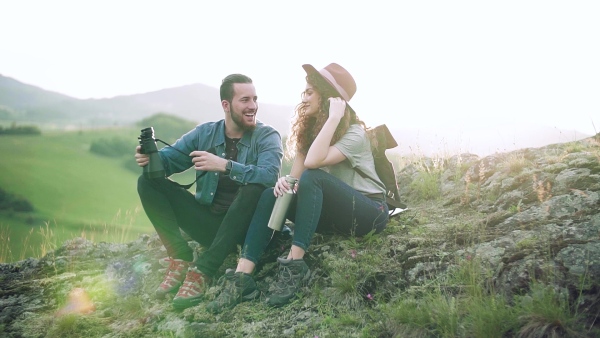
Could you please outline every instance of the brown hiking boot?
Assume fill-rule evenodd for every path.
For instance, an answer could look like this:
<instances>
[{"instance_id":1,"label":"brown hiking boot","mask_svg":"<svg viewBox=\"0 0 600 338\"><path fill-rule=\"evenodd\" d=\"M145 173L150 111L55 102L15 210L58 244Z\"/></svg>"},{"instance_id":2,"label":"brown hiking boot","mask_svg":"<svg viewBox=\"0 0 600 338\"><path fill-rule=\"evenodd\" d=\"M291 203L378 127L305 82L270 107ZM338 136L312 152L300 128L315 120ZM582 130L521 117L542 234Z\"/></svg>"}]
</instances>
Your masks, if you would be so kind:
<instances>
[{"instance_id":1,"label":"brown hiking boot","mask_svg":"<svg viewBox=\"0 0 600 338\"><path fill-rule=\"evenodd\" d=\"M173 300L173 306L178 309L184 309L199 304L203 299L206 286L208 282L208 278L195 267L190 267L183 283Z\"/></svg>"},{"instance_id":2,"label":"brown hiking boot","mask_svg":"<svg viewBox=\"0 0 600 338\"><path fill-rule=\"evenodd\" d=\"M162 298L168 293L177 291L181 285L186 276L186 272L191 263L184 261L180 259L174 259L169 257L160 261L168 262L168 266L166 272L165 278L155 292L156 298Z\"/></svg>"}]
</instances>

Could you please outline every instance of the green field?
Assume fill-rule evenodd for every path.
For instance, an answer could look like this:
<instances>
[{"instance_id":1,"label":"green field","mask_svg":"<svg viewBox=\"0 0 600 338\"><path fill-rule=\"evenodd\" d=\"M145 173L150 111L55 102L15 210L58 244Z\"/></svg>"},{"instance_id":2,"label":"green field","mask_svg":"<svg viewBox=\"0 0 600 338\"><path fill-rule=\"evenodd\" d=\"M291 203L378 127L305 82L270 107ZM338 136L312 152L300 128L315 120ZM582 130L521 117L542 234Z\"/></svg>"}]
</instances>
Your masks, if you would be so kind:
<instances>
[{"instance_id":1,"label":"green field","mask_svg":"<svg viewBox=\"0 0 600 338\"><path fill-rule=\"evenodd\" d=\"M39 257L49 250L61 245L65 240L79 236L95 241L123 242L133 240L143 233L153 232L152 226L144 213L136 190L137 178L141 172L125 168L125 161L134 162L133 154L139 133L138 129L115 129L105 130L90 130L67 132L47 132L39 136L0 136L0 187L9 193L23 197L33 204L35 212L27 214L0 211L0 262L15 261L30 257ZM116 137L132 140L131 155L113 158L93 154L89 151L92 140ZM193 180L193 172L187 172L178 179L186 183Z\"/></svg>"}]
</instances>

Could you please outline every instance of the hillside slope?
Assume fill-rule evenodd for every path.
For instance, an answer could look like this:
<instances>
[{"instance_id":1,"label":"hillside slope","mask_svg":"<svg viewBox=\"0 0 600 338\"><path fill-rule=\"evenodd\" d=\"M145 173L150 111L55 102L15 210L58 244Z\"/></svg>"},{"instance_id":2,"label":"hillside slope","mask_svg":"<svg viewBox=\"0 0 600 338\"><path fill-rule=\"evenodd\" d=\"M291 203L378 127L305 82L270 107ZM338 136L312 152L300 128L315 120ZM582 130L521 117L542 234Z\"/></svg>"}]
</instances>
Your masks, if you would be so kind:
<instances>
[{"instance_id":1,"label":"hillside slope","mask_svg":"<svg viewBox=\"0 0 600 338\"><path fill-rule=\"evenodd\" d=\"M82 239L74 239L40 259L30 259L12 264L0 264L0 332L7 336L48 337L86 336L101 337L500 337L598 337L600 333L600 187L600 134L584 140L480 157L470 153L443 159L419 158L404 167L398 174L403 196L410 206L379 235L351 238L316 235L306 257L312 272L310 282L297 300L282 308L270 308L261 300L243 303L219 315L210 315L204 308L206 303L178 312L173 310L169 299L156 300L150 295L163 278L158 260L166 254L156 235L145 235L128 244L93 243ZM290 242L289 236L278 234L256 272L260 290L266 291L277 271L274 260ZM220 271L236 265L236 255L232 253ZM206 298L215 296L215 288L210 288Z\"/></svg>"},{"instance_id":2,"label":"hillside slope","mask_svg":"<svg viewBox=\"0 0 600 338\"><path fill-rule=\"evenodd\" d=\"M133 162L132 152L136 145L137 129L108 129L99 131L47 133L39 136L17 135L0 137L0 152L4 160L0 160L0 187L8 193L23 197L33 205L34 212L18 213L5 210L0 210L0 237L11 237L10 243L2 243L4 250L0 251L0 260L8 258L1 254L9 247L15 259L25 254L38 253L43 239L39 231L40 227L53 232L56 240L64 241L76 234L90 239L103 240L132 239L153 229L143 213L136 188L137 176L142 172L136 173L124 166L125 161ZM109 139L120 138L131 141L129 154L126 158L99 156L89 151L91 143L102 138Z\"/></svg>"}]
</instances>

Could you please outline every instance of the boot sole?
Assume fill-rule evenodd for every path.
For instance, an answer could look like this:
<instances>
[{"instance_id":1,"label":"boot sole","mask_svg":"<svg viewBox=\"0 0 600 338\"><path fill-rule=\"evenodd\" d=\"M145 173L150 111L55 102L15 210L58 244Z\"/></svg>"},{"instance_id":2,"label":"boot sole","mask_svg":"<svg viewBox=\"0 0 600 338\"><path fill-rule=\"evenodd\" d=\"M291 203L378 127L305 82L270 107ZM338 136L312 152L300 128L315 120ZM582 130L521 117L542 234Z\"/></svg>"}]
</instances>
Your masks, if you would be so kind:
<instances>
[{"instance_id":1,"label":"boot sole","mask_svg":"<svg viewBox=\"0 0 600 338\"><path fill-rule=\"evenodd\" d=\"M242 302L255 300L256 299L260 297L260 290L256 289L251 293L247 295L243 296L242 295L241 301L237 303L231 304L222 308L216 309L214 309L209 306L207 306L207 311L213 314L217 314L222 312L226 310L229 310L242 303Z\"/></svg>"},{"instance_id":2,"label":"boot sole","mask_svg":"<svg viewBox=\"0 0 600 338\"><path fill-rule=\"evenodd\" d=\"M179 301L173 300L173 308L180 310L195 306L201 303L204 299L204 297L198 297L200 298L187 299Z\"/></svg>"},{"instance_id":3,"label":"boot sole","mask_svg":"<svg viewBox=\"0 0 600 338\"><path fill-rule=\"evenodd\" d=\"M176 288L168 291L159 290L161 291L155 291L154 296L154 298L158 300L166 298L167 296L168 295L177 293L179 289L179 287Z\"/></svg>"}]
</instances>

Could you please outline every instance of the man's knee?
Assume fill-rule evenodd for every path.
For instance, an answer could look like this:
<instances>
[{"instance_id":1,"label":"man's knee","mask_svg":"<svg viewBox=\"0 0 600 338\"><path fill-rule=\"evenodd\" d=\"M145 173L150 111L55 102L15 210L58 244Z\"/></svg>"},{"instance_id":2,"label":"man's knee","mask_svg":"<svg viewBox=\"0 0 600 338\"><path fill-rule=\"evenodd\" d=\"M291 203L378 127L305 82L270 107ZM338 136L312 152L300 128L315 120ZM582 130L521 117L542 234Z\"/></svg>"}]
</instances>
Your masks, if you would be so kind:
<instances>
[{"instance_id":1,"label":"man's knee","mask_svg":"<svg viewBox=\"0 0 600 338\"><path fill-rule=\"evenodd\" d=\"M148 178L141 174L138 178L137 191L140 196L144 195L150 191L150 190L155 191L160 191L164 193L169 189L173 189L174 185L166 178L151 178L153 179Z\"/></svg>"},{"instance_id":2,"label":"man's knee","mask_svg":"<svg viewBox=\"0 0 600 338\"><path fill-rule=\"evenodd\" d=\"M142 195L147 188L149 183L148 181L150 181L143 175L138 176L137 189L139 195Z\"/></svg>"},{"instance_id":3,"label":"man's knee","mask_svg":"<svg viewBox=\"0 0 600 338\"><path fill-rule=\"evenodd\" d=\"M265 186L257 184L249 184L241 187L237 194L234 202L230 208L229 211L245 213L252 215L255 209L257 204L266 188Z\"/></svg>"}]
</instances>

